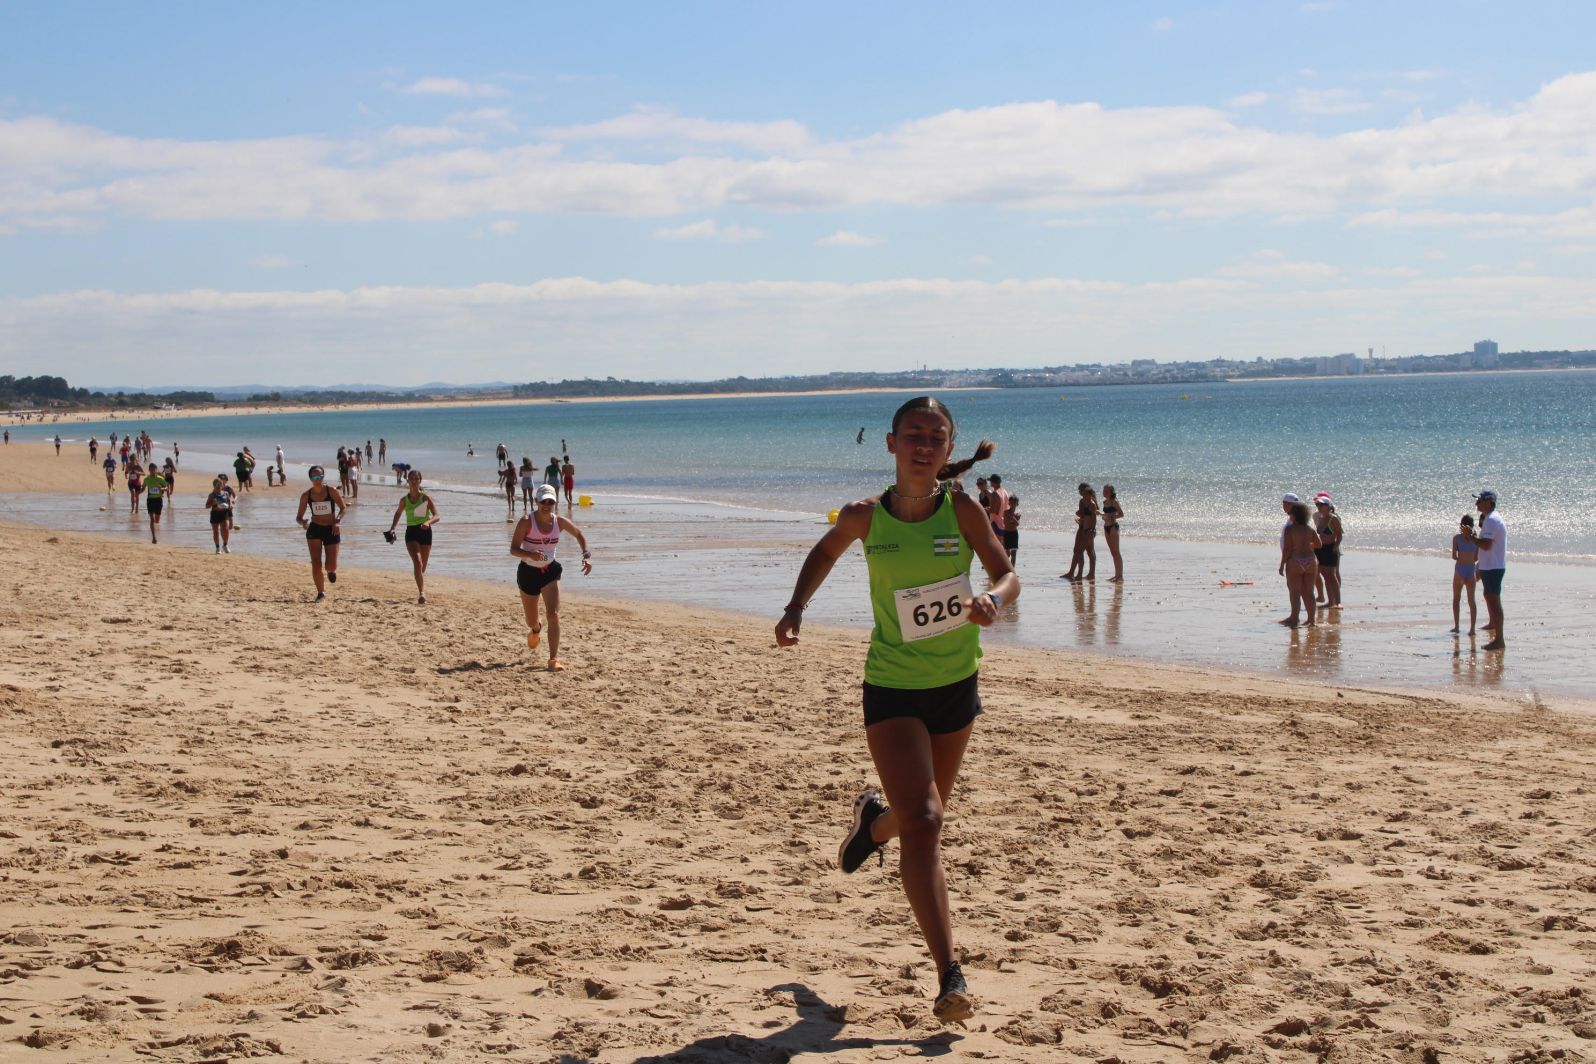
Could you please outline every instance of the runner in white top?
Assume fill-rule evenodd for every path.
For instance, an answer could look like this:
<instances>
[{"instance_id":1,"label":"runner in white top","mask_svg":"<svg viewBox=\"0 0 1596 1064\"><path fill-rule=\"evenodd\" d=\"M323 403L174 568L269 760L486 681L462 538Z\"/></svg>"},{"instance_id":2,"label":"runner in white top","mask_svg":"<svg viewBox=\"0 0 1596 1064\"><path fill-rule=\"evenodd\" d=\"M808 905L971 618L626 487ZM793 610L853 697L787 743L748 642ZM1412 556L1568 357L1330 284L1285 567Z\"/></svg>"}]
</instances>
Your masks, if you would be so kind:
<instances>
[{"instance_id":1,"label":"runner in white top","mask_svg":"<svg viewBox=\"0 0 1596 1064\"><path fill-rule=\"evenodd\" d=\"M577 539L582 551L582 571L585 576L591 572L591 554L584 534L577 526L557 513L558 492L552 485L544 485L537 490L537 510L517 523L510 541L510 553L521 559L516 578L529 631L527 645L533 649L539 644L542 627L538 620L538 602L542 601L548 627L549 671L561 671L564 667L559 658L559 582L562 569L556 557L562 532L568 532Z\"/></svg>"}]
</instances>

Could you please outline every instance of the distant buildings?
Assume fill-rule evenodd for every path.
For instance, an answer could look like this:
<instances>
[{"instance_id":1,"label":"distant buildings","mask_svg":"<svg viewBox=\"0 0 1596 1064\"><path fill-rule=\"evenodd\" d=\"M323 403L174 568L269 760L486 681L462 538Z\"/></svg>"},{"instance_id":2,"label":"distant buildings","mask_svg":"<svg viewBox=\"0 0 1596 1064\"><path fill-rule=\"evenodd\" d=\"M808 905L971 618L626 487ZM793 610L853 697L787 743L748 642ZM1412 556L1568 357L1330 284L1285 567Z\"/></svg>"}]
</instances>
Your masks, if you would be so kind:
<instances>
[{"instance_id":1,"label":"distant buildings","mask_svg":"<svg viewBox=\"0 0 1596 1064\"><path fill-rule=\"evenodd\" d=\"M1343 353L1333 356L1321 357L1316 360L1316 375L1355 375L1363 373L1363 361L1354 353Z\"/></svg>"},{"instance_id":2,"label":"distant buildings","mask_svg":"<svg viewBox=\"0 0 1596 1064\"><path fill-rule=\"evenodd\" d=\"M1492 340L1482 340L1473 345L1473 361L1476 366L1483 369L1497 368L1499 361L1499 353L1498 344Z\"/></svg>"}]
</instances>

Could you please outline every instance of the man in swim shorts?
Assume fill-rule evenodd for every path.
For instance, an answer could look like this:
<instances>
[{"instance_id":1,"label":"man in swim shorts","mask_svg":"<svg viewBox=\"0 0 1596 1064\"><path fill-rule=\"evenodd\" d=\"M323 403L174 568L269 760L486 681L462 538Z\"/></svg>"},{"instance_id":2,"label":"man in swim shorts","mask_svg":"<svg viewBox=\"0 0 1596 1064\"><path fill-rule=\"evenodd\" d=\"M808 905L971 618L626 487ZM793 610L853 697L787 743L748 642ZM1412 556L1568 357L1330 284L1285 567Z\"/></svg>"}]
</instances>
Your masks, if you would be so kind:
<instances>
[{"instance_id":1,"label":"man in swim shorts","mask_svg":"<svg viewBox=\"0 0 1596 1064\"><path fill-rule=\"evenodd\" d=\"M1492 640L1481 649L1492 651L1505 649L1504 618L1501 595L1505 573L1507 532L1504 520L1496 510L1497 495L1494 490L1484 489L1476 496L1475 505L1481 516L1477 535L1478 553L1478 575L1489 617L1485 628L1493 633Z\"/></svg>"}]
</instances>

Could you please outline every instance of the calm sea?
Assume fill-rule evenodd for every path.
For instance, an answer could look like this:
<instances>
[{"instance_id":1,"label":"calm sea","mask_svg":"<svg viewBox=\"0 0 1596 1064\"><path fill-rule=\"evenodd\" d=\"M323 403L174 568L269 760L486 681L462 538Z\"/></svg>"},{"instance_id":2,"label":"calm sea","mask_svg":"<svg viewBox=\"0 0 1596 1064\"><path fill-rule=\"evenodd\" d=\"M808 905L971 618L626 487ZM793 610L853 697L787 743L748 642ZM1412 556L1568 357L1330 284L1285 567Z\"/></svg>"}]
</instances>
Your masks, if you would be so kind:
<instances>
[{"instance_id":1,"label":"calm sea","mask_svg":"<svg viewBox=\"0 0 1596 1064\"><path fill-rule=\"evenodd\" d=\"M989 435L1000 449L983 470L1002 473L1025 515L1020 567L1027 593L994 639L1270 671L1287 670L1323 679L1428 686L1460 684L1596 696L1585 654L1596 587L1596 373L1550 372L945 393L958 421L960 455ZM389 455L422 469L448 511L432 564L437 572L508 580L503 499L493 494L495 444L541 468L565 444L596 507L576 512L606 561L582 587L643 598L680 598L773 618L829 509L885 486L892 473L882 440L903 394L869 394L380 410L108 422L60 428L75 450L92 434L146 427L166 451L175 439L183 448L184 493L200 491L244 443L264 462L281 443L297 487L311 461L331 465L336 446L387 438ZM1275 572L1280 493L1331 491L1346 526L1346 608L1333 626L1293 636L1273 625L1284 599ZM1450 637L1448 538L1482 486L1497 489L1510 529L1510 651L1494 658ZM1061 581L1079 481L1115 484L1126 509L1127 586L1074 587ZM246 499L248 522L240 548L298 558L304 549L292 522L293 491ZM403 567L403 551L377 546L393 505L391 479L365 489L345 564ZM9 512L60 527L134 532L122 505L76 513L82 501L34 497ZM841 624L866 625L862 564L840 564L811 616ZM199 514L170 528L175 542L209 543ZM43 440L57 427L22 426L13 435Z\"/></svg>"}]
</instances>

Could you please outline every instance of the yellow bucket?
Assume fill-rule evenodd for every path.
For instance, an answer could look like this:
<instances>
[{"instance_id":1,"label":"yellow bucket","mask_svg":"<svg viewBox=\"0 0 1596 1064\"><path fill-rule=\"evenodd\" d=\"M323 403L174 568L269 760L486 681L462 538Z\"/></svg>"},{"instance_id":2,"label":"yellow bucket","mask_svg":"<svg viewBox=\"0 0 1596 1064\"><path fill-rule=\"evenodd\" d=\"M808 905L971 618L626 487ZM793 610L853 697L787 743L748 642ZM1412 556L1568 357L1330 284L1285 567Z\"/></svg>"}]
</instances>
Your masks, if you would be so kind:
<instances>
[{"instance_id":1,"label":"yellow bucket","mask_svg":"<svg viewBox=\"0 0 1596 1064\"><path fill-rule=\"evenodd\" d=\"M590 507L594 505L592 497L586 494L579 495L578 505L582 507Z\"/></svg>"},{"instance_id":2,"label":"yellow bucket","mask_svg":"<svg viewBox=\"0 0 1596 1064\"><path fill-rule=\"evenodd\" d=\"M828 512L827 519L829 524L836 524L840 515L840 509L833 509Z\"/></svg>"}]
</instances>

